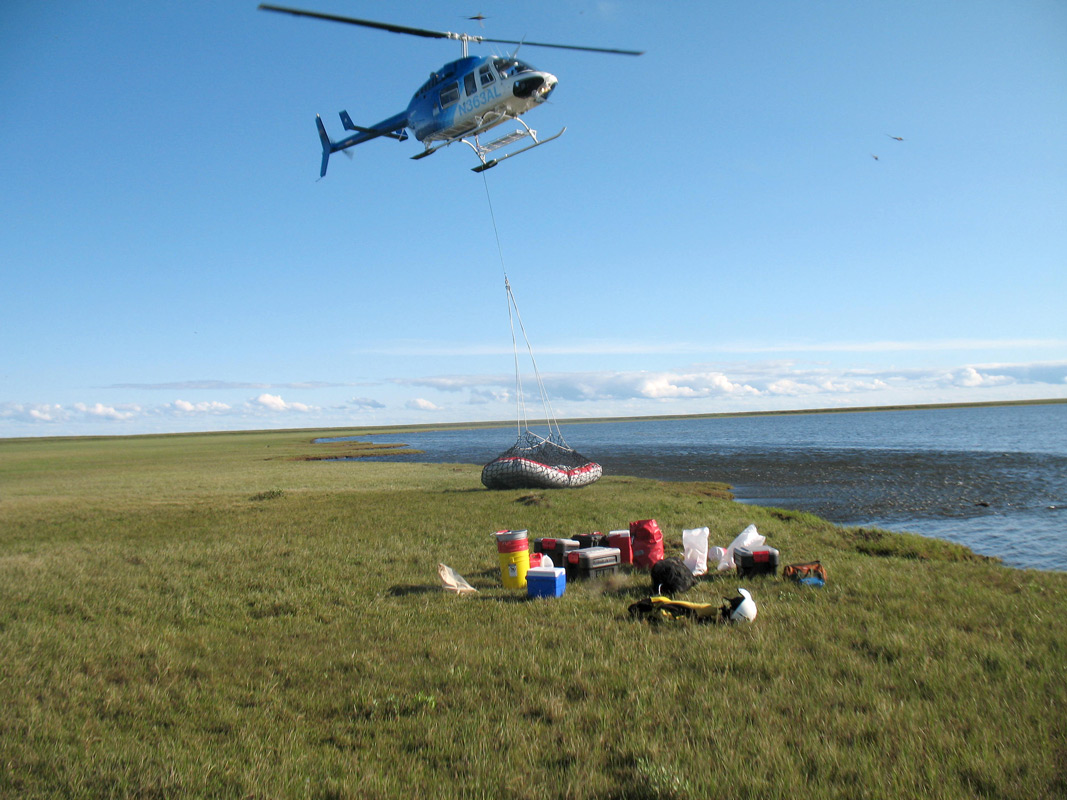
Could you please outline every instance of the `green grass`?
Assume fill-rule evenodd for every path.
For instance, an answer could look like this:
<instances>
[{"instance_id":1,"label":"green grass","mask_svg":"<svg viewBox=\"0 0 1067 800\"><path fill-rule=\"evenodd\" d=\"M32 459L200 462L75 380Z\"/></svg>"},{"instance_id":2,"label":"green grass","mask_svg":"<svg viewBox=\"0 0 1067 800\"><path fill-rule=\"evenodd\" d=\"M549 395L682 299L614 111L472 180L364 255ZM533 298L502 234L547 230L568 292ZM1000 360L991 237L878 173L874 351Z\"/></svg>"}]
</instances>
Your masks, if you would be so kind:
<instances>
[{"instance_id":1,"label":"green grass","mask_svg":"<svg viewBox=\"0 0 1067 800\"><path fill-rule=\"evenodd\" d=\"M0 795L15 797L447 797L478 798L1059 797L1067 793L1067 574L1008 569L952 543L867 529L841 529L808 514L734 504L720 485L665 483L610 476L581 491L487 492L473 466L306 461L315 431L90 439L0 440ZM766 577L746 580L759 606L759 619L748 626L651 625L629 620L626 607L650 591L646 573L569 586L563 599L531 601L500 587L492 530L522 527L536 537L612 529L653 516L666 533L668 553L679 552L682 528L708 525L713 543L724 544L753 522L788 562L820 558L829 570L829 586L815 591ZM438 590L436 563L448 562L480 590L474 597L453 597ZM717 603L740 583L717 575L688 592L686 599Z\"/></svg>"}]
</instances>

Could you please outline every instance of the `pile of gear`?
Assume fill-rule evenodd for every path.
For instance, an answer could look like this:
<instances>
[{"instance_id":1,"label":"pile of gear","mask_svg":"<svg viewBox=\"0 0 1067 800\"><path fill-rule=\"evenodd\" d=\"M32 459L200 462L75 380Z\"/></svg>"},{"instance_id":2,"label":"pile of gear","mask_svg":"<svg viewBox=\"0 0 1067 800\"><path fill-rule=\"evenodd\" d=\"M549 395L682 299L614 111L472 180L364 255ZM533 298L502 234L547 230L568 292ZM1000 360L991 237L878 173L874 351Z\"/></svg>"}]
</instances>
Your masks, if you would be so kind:
<instances>
[{"instance_id":1,"label":"pile of gear","mask_svg":"<svg viewBox=\"0 0 1067 800\"><path fill-rule=\"evenodd\" d=\"M530 598L562 597L569 582L599 578L617 573L625 567L649 571L652 594L628 607L630 617L654 622L685 619L699 622L734 623L755 621L758 611L751 591L741 586L734 597L724 597L721 605L680 600L676 597L692 589L709 570L709 561L716 563L716 573L735 571L739 578L778 574L779 550L769 546L753 524L748 526L725 548L708 546L709 528L683 530L683 556L664 556L664 537L655 519L632 521L628 530L614 530L609 533L580 534L572 538L537 538L530 544L527 530L502 530L495 533L502 582L506 589L526 589ZM825 586L827 572L818 560L784 566L782 577L810 587ZM443 588L458 595L477 591L452 569L441 563L439 570Z\"/></svg>"},{"instance_id":2,"label":"pile of gear","mask_svg":"<svg viewBox=\"0 0 1067 800\"><path fill-rule=\"evenodd\" d=\"M777 572L778 550L765 546L765 537L759 534L755 526L749 524L727 548L708 548L708 527L683 530L683 556L663 557L662 534L655 519L634 523L644 539L651 542L649 550L654 560L649 572L654 595L629 605L630 617L655 621L687 619L699 622L754 622L758 612L755 600L747 589L739 587L735 597L724 597L721 605L683 601L674 598L695 586L700 576L707 573L709 555L718 562L717 571L722 572L735 568L739 577Z\"/></svg>"}]
</instances>

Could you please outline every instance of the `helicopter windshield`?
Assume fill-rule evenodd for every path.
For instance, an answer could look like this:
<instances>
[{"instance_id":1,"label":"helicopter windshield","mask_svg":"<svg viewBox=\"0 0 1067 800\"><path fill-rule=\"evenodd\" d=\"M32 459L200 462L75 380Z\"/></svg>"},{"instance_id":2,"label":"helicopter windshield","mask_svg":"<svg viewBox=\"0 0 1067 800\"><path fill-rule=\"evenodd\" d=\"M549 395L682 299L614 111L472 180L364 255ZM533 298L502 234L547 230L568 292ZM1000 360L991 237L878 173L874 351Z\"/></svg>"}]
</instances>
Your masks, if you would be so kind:
<instances>
[{"instance_id":1,"label":"helicopter windshield","mask_svg":"<svg viewBox=\"0 0 1067 800\"><path fill-rule=\"evenodd\" d=\"M500 74L501 78L506 79L515 75L526 72L532 72L536 71L534 67L522 61L511 58L498 58L494 60L494 65Z\"/></svg>"}]
</instances>

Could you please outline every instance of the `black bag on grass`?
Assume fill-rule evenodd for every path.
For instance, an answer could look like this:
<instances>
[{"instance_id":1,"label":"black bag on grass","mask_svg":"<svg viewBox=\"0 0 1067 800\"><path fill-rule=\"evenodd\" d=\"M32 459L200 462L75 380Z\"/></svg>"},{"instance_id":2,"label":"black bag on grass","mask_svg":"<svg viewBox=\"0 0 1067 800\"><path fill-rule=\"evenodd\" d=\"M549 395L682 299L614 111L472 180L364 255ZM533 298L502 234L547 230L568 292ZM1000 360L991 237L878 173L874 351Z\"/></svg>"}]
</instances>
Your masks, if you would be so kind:
<instances>
[{"instance_id":1,"label":"black bag on grass","mask_svg":"<svg viewBox=\"0 0 1067 800\"><path fill-rule=\"evenodd\" d=\"M662 595L673 596L684 593L698 582L680 557L674 556L657 561L651 568L650 574L653 593Z\"/></svg>"}]
</instances>

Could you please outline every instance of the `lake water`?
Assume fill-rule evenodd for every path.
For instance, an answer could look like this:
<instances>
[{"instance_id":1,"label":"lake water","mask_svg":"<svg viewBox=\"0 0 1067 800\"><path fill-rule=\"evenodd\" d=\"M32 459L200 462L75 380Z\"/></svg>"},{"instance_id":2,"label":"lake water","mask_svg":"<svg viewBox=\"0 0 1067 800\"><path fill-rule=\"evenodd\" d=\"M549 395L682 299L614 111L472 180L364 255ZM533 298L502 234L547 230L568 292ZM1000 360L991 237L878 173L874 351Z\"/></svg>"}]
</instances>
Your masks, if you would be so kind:
<instances>
[{"instance_id":1,"label":"lake water","mask_svg":"<svg viewBox=\"0 0 1067 800\"><path fill-rule=\"evenodd\" d=\"M811 512L838 524L877 526L888 530L908 531L958 542L1016 567L1067 570L1067 404L889 411L567 424L561 428L569 446L603 465L606 475L624 474L666 480L708 480L729 483L739 501ZM421 455L383 459L486 464L515 442L515 427L477 430L455 430L372 437L377 441L402 442L423 451Z\"/></svg>"}]
</instances>

